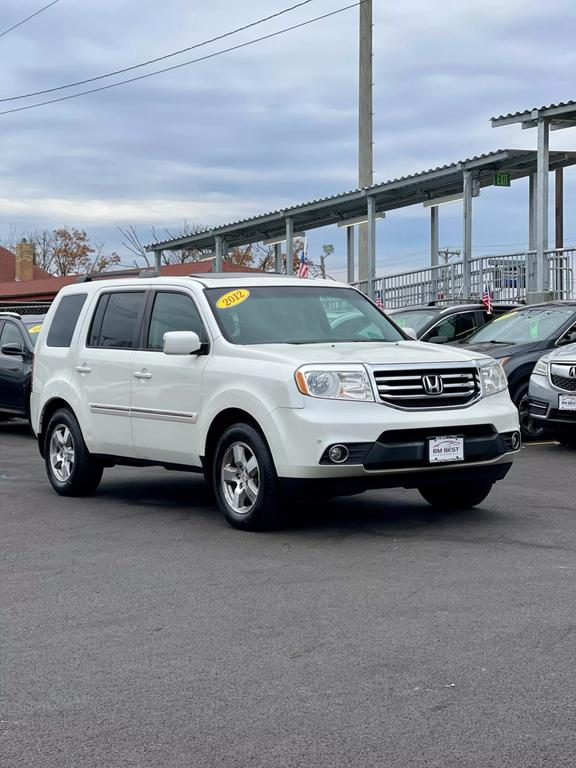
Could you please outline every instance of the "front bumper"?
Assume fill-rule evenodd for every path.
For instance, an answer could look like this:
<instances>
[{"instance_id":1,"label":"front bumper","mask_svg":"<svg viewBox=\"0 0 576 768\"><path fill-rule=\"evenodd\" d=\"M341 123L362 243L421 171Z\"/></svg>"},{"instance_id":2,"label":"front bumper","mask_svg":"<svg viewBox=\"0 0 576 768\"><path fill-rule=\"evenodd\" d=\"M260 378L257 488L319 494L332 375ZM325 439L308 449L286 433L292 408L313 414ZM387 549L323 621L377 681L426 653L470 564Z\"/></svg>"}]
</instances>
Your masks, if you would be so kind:
<instances>
[{"instance_id":1,"label":"front bumper","mask_svg":"<svg viewBox=\"0 0 576 768\"><path fill-rule=\"evenodd\" d=\"M559 432L571 432L576 434L576 411L559 411L559 395L564 394L574 394L554 387L550 382L547 376L541 375L532 375L529 390L529 404L531 417L548 430Z\"/></svg>"},{"instance_id":2,"label":"front bumper","mask_svg":"<svg viewBox=\"0 0 576 768\"><path fill-rule=\"evenodd\" d=\"M322 479L381 478L383 486L384 476L405 476L416 473L432 474L457 473L469 468L486 468L502 463L510 463L516 453L507 442L509 436L519 430L518 413L506 391L497 395L482 399L467 408L420 411L399 410L379 403L355 403L307 399L304 409L279 408L269 414L265 431L271 448L278 474L281 478ZM459 435L464 436L465 460L454 464L429 465L426 454L428 437ZM333 465L323 460L327 449L336 443L354 446L351 456L353 461Z\"/></svg>"}]
</instances>

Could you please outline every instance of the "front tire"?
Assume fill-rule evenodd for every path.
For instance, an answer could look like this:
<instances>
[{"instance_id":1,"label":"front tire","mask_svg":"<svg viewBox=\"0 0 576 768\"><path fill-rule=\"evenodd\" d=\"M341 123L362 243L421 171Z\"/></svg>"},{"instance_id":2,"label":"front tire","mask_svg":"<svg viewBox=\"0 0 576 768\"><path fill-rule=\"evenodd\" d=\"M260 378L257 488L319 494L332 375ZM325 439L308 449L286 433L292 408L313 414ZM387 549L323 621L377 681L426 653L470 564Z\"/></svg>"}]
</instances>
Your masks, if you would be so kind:
<instances>
[{"instance_id":1,"label":"front tire","mask_svg":"<svg viewBox=\"0 0 576 768\"><path fill-rule=\"evenodd\" d=\"M48 477L55 491L61 496L87 496L93 494L101 481L103 470L103 465L93 458L86 447L79 425L73 413L67 409L60 409L51 418L46 429L45 442L45 463Z\"/></svg>"},{"instance_id":2,"label":"front tire","mask_svg":"<svg viewBox=\"0 0 576 768\"><path fill-rule=\"evenodd\" d=\"M278 522L280 504L278 479L270 451L260 433L250 425L239 423L228 428L218 442L212 464L212 480L218 506L231 526L238 529L248 531L260 531L273 529Z\"/></svg>"},{"instance_id":3,"label":"front tire","mask_svg":"<svg viewBox=\"0 0 576 768\"><path fill-rule=\"evenodd\" d=\"M488 482L480 482L463 485L457 484L446 486L426 486L419 488L419 492L424 499L436 509L447 510L468 509L476 506L485 500L491 491L493 484Z\"/></svg>"},{"instance_id":4,"label":"front tire","mask_svg":"<svg viewBox=\"0 0 576 768\"><path fill-rule=\"evenodd\" d=\"M529 407L529 384L527 383L520 387L513 398L513 401L517 408L519 413L519 419L522 437L525 440L537 440L542 438L545 433L544 427L538 426L536 422L531 418Z\"/></svg>"}]
</instances>

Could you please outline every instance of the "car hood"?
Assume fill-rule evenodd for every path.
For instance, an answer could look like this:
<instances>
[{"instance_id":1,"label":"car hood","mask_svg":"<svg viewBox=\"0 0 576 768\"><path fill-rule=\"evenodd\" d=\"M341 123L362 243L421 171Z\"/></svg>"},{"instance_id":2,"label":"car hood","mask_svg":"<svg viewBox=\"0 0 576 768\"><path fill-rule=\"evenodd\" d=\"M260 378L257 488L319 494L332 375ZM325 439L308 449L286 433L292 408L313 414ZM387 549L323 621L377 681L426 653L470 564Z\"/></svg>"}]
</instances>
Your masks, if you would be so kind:
<instances>
[{"instance_id":1,"label":"car hood","mask_svg":"<svg viewBox=\"0 0 576 768\"><path fill-rule=\"evenodd\" d=\"M476 352L491 356L495 358L510 357L521 352L525 352L536 351L544 348L545 342L532 342L505 344L489 342L484 342L480 343L463 345L463 348L471 352Z\"/></svg>"},{"instance_id":2,"label":"car hood","mask_svg":"<svg viewBox=\"0 0 576 768\"><path fill-rule=\"evenodd\" d=\"M565 362L576 363L576 343L557 348L546 355L542 359L553 362Z\"/></svg>"},{"instance_id":3,"label":"car hood","mask_svg":"<svg viewBox=\"0 0 576 768\"><path fill-rule=\"evenodd\" d=\"M254 345L238 347L244 357L247 354L260 360L274 362L289 362L297 366L307 364L343 364L358 363L370 365L379 365L383 364L400 365L415 363L425 366L440 363L465 363L485 356L468 350L415 341L408 340L392 343L342 343L310 344L276 344Z\"/></svg>"}]
</instances>

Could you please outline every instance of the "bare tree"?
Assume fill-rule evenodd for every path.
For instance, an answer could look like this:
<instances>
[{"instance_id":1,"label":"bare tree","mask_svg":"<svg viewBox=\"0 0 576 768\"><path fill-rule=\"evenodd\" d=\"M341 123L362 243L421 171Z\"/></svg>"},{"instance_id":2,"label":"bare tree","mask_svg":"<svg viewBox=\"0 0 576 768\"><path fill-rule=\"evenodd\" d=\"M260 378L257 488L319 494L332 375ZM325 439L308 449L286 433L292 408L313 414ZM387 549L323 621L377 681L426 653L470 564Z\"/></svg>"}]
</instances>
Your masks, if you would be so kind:
<instances>
[{"instance_id":1,"label":"bare tree","mask_svg":"<svg viewBox=\"0 0 576 768\"><path fill-rule=\"evenodd\" d=\"M142 260L147 266L151 266L151 256L145 249L145 245L133 224L126 227L118 227L123 238L122 245L136 258L132 261L134 266L142 266ZM198 261L208 256L213 252L208 248L184 248L179 250L163 251L161 260L163 265L186 263ZM185 220L181 228L177 231L166 229L159 232L156 227L152 226L150 231L149 244L155 244L170 240L189 236L204 231L205 227L190 223Z\"/></svg>"}]
</instances>

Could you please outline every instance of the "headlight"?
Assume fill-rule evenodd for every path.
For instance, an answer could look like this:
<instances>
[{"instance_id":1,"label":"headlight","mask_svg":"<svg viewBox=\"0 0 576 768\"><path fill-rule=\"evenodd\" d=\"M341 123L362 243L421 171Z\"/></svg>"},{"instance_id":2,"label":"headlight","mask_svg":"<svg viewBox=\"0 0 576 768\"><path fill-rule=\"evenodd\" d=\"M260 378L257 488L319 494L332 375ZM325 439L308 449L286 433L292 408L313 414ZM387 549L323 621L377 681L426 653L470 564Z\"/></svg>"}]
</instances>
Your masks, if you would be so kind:
<instances>
[{"instance_id":1,"label":"headlight","mask_svg":"<svg viewBox=\"0 0 576 768\"><path fill-rule=\"evenodd\" d=\"M549 364L541 359L537 361L532 373L547 376L548 374L548 370Z\"/></svg>"},{"instance_id":2,"label":"headlight","mask_svg":"<svg viewBox=\"0 0 576 768\"><path fill-rule=\"evenodd\" d=\"M298 389L302 394L316 398L354 400L359 401L374 401L374 397L368 374L362 366L304 366L296 371L295 376Z\"/></svg>"},{"instance_id":3,"label":"headlight","mask_svg":"<svg viewBox=\"0 0 576 768\"><path fill-rule=\"evenodd\" d=\"M480 364L479 369L482 391L484 397L496 394L507 389L507 377L500 363L495 361L486 363Z\"/></svg>"}]
</instances>

